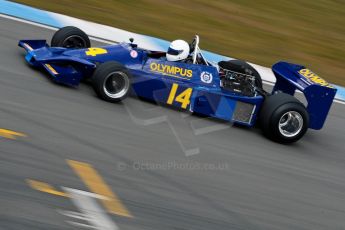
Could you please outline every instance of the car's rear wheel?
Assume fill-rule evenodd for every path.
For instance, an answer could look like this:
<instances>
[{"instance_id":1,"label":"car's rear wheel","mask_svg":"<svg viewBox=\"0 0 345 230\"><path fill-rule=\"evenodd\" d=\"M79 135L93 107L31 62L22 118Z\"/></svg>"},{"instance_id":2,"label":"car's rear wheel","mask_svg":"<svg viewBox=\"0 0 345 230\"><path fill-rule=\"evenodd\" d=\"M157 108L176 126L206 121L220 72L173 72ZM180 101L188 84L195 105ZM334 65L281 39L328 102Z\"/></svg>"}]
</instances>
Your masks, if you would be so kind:
<instances>
[{"instance_id":1,"label":"car's rear wheel","mask_svg":"<svg viewBox=\"0 0 345 230\"><path fill-rule=\"evenodd\" d=\"M113 102L117 102L121 101L127 97L129 93L131 84L131 79L130 75L128 71L124 66L117 62L111 61L109 62L103 63L97 67L91 79L93 87L97 95L102 99L106 101Z\"/></svg>"},{"instance_id":2,"label":"car's rear wheel","mask_svg":"<svg viewBox=\"0 0 345 230\"><path fill-rule=\"evenodd\" d=\"M307 111L305 107L302 103L292 96L287 94L282 93L278 93L267 97L265 100L260 113L260 123L264 134L271 139L277 142L286 144L295 142L302 138L306 132L308 128L309 122L309 116Z\"/></svg>"},{"instance_id":3,"label":"car's rear wheel","mask_svg":"<svg viewBox=\"0 0 345 230\"><path fill-rule=\"evenodd\" d=\"M51 46L54 47L75 48L89 48L91 43L90 42L89 38L86 33L79 29L79 28L71 26L67 26L60 29L53 35L51 42Z\"/></svg>"}]
</instances>

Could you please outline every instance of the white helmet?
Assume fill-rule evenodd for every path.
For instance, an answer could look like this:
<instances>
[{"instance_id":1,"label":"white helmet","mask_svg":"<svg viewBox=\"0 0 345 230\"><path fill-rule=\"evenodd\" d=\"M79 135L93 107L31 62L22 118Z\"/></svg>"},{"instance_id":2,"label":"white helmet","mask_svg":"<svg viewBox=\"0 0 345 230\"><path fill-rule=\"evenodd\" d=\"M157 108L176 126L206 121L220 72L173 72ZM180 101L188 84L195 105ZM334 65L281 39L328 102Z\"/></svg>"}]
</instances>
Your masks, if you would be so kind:
<instances>
[{"instance_id":1,"label":"white helmet","mask_svg":"<svg viewBox=\"0 0 345 230\"><path fill-rule=\"evenodd\" d=\"M168 50L166 54L166 57L168 61L178 61L183 60L187 58L190 52L190 48L188 43L186 41L180 40L176 40L172 42L171 43Z\"/></svg>"}]
</instances>

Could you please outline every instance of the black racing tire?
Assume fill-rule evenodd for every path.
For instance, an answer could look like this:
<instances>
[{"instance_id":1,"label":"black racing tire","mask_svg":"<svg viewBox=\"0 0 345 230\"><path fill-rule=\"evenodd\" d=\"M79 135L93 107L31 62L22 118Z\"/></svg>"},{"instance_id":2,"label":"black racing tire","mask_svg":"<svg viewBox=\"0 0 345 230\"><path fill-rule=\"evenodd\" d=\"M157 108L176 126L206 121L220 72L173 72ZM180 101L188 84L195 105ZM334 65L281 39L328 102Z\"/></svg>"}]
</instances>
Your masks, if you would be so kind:
<instances>
[{"instance_id":1,"label":"black racing tire","mask_svg":"<svg viewBox=\"0 0 345 230\"><path fill-rule=\"evenodd\" d=\"M110 61L101 64L97 67L91 78L93 88L98 96L102 99L109 102L119 102L125 99L128 95L130 91L131 81L131 76L126 67L119 63L114 61Z\"/></svg>"},{"instance_id":2,"label":"black racing tire","mask_svg":"<svg viewBox=\"0 0 345 230\"><path fill-rule=\"evenodd\" d=\"M295 142L302 138L306 132L309 126L309 115L305 107L302 103L292 96L284 93L280 93L268 96L263 103L259 116L259 120L261 128L265 136L278 143L287 144Z\"/></svg>"},{"instance_id":3,"label":"black racing tire","mask_svg":"<svg viewBox=\"0 0 345 230\"><path fill-rule=\"evenodd\" d=\"M62 28L55 32L55 33L52 38L51 42L51 46L54 47L75 48L89 48L91 44L88 35L77 27L69 26Z\"/></svg>"},{"instance_id":4,"label":"black racing tire","mask_svg":"<svg viewBox=\"0 0 345 230\"><path fill-rule=\"evenodd\" d=\"M263 86L262 79L260 75L257 71L256 69L246 62L241 60L233 59L235 60L224 61L218 62L219 66L225 69L231 70L236 72L254 76L255 78L255 86L261 89L263 88Z\"/></svg>"}]
</instances>

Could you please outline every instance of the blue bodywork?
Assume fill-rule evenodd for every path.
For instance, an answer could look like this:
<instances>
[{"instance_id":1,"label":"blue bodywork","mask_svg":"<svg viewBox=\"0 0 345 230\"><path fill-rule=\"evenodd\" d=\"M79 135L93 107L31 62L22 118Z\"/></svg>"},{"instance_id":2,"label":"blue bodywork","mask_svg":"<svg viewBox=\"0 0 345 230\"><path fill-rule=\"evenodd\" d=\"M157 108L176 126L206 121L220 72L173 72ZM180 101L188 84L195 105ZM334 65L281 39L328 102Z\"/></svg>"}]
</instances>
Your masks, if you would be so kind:
<instances>
[{"instance_id":1,"label":"blue bodywork","mask_svg":"<svg viewBox=\"0 0 345 230\"><path fill-rule=\"evenodd\" d=\"M21 40L18 45L28 51L25 59L30 65L44 67L56 82L72 86L77 86L83 78L91 77L98 64L110 61L116 61L124 65L130 72L132 76L132 92L138 96L163 104L167 104L193 112L229 121L247 126L255 125L261 106L266 96L258 93L253 96L246 96L242 94L222 87L218 66L181 63L183 62L169 62L164 57L164 53L154 52L142 49L133 44L125 43L85 49L71 49L51 47L43 40ZM321 129L324 123L336 93L336 89L304 67L284 62L277 62L272 69L277 79L272 94L279 91L294 95L296 88L304 93L308 103L307 108L310 118L309 128L316 129Z\"/></svg>"}]
</instances>

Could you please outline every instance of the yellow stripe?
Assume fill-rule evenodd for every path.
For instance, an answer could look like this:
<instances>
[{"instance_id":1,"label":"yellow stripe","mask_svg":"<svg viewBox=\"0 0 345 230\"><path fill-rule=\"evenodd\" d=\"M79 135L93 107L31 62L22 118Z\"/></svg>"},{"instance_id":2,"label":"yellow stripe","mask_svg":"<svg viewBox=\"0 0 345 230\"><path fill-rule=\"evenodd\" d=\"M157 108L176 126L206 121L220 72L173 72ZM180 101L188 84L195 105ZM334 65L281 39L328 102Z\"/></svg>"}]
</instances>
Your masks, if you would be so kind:
<instances>
[{"instance_id":1,"label":"yellow stripe","mask_svg":"<svg viewBox=\"0 0 345 230\"><path fill-rule=\"evenodd\" d=\"M66 193L55 190L52 186L46 183L28 179L27 182L31 187L32 188L39 191L47 193L54 195L66 197L68 197L68 195Z\"/></svg>"},{"instance_id":2,"label":"yellow stripe","mask_svg":"<svg viewBox=\"0 0 345 230\"><path fill-rule=\"evenodd\" d=\"M92 192L109 198L108 200L102 200L103 204L110 213L116 214L122 216L129 217L133 217L117 196L113 193L109 187L95 169L89 164L71 160L67 160L68 163L83 181L89 188Z\"/></svg>"},{"instance_id":3,"label":"yellow stripe","mask_svg":"<svg viewBox=\"0 0 345 230\"><path fill-rule=\"evenodd\" d=\"M49 64L45 64L45 65L53 74L57 75L58 74L54 68L50 65Z\"/></svg>"},{"instance_id":4,"label":"yellow stripe","mask_svg":"<svg viewBox=\"0 0 345 230\"><path fill-rule=\"evenodd\" d=\"M16 139L16 136L22 137L26 137L26 135L25 134L13 131L4 129L0 129L0 136L10 139Z\"/></svg>"},{"instance_id":5,"label":"yellow stripe","mask_svg":"<svg viewBox=\"0 0 345 230\"><path fill-rule=\"evenodd\" d=\"M32 51L34 49L26 43L24 43L24 47L25 45L27 49L28 47L29 51Z\"/></svg>"}]
</instances>

